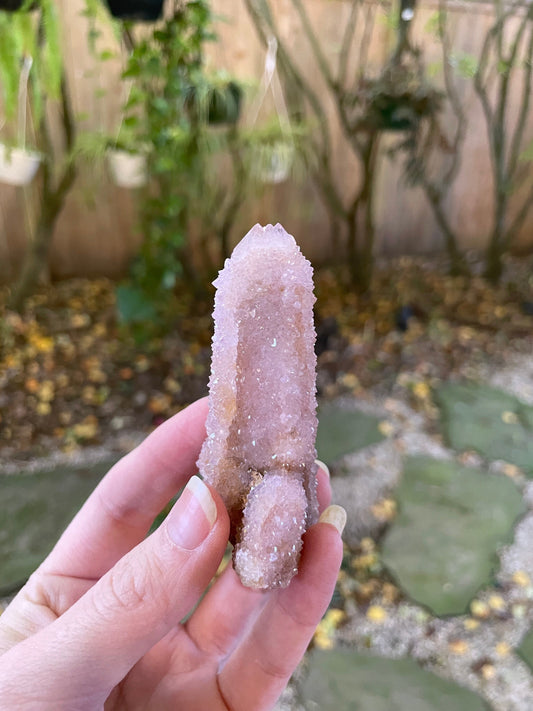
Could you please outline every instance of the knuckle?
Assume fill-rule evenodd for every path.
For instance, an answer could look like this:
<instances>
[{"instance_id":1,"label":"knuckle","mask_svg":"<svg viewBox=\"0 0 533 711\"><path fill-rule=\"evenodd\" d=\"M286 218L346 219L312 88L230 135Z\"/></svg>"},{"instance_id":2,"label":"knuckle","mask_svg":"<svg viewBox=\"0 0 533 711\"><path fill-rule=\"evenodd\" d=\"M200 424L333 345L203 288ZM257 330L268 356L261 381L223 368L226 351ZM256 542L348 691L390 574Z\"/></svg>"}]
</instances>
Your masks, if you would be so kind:
<instances>
[{"instance_id":1,"label":"knuckle","mask_svg":"<svg viewBox=\"0 0 533 711\"><path fill-rule=\"evenodd\" d=\"M146 555L138 556L135 562L124 558L108 573L107 584L104 589L104 594L95 596L95 602L101 615L107 617L114 614L118 611L131 612L144 611L148 608L165 608L169 600L164 591L164 576L158 561L149 559Z\"/></svg>"},{"instance_id":2,"label":"knuckle","mask_svg":"<svg viewBox=\"0 0 533 711\"><path fill-rule=\"evenodd\" d=\"M272 656L259 659L257 662L262 672L268 677L278 680L286 680L291 675L293 668L280 656L276 658Z\"/></svg>"}]
</instances>

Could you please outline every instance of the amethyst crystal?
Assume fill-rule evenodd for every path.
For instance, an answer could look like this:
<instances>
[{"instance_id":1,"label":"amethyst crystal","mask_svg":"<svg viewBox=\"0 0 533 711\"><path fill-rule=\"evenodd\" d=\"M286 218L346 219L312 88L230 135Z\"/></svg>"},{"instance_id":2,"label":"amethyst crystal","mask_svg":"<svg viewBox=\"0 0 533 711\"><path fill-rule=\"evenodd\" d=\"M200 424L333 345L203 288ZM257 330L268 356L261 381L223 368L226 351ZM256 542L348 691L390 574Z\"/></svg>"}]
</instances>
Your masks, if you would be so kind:
<instances>
[{"instance_id":1,"label":"amethyst crystal","mask_svg":"<svg viewBox=\"0 0 533 711\"><path fill-rule=\"evenodd\" d=\"M226 504L231 522L234 566L243 584L255 588L267 589L287 586L296 571L302 544L302 533L319 518L316 489L315 441L317 424L316 414L313 306L314 301L311 265L302 255L293 237L279 224L253 227L237 246L215 282L217 289L214 312L215 330L213 340L207 434L198 463L202 476L217 489Z\"/></svg>"}]
</instances>

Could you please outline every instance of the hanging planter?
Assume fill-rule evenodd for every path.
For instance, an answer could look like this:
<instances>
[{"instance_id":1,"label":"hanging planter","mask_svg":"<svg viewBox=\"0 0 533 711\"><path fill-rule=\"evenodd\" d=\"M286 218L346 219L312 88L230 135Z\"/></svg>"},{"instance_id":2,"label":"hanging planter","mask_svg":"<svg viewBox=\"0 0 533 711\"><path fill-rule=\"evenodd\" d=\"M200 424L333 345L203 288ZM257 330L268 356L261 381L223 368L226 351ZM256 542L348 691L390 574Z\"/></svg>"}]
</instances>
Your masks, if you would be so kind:
<instances>
[{"instance_id":1,"label":"hanging planter","mask_svg":"<svg viewBox=\"0 0 533 711\"><path fill-rule=\"evenodd\" d=\"M0 0L0 11L4 11L13 12L20 10L25 4L25 0ZM39 3L36 2L32 2L28 8L30 10L36 9Z\"/></svg>"},{"instance_id":2,"label":"hanging planter","mask_svg":"<svg viewBox=\"0 0 533 711\"><path fill-rule=\"evenodd\" d=\"M259 113L268 91L271 90L276 110L276 124L271 131L267 130L258 143L252 144L251 149L252 172L259 181L268 184L278 184L287 180L290 174L296 153L293 132L283 94L282 88L276 71L277 41L273 36L268 39L268 45L263 76L252 123L252 128L256 123Z\"/></svg>"},{"instance_id":3,"label":"hanging planter","mask_svg":"<svg viewBox=\"0 0 533 711\"><path fill-rule=\"evenodd\" d=\"M289 140L281 139L272 143L254 146L252 151L253 171L258 180L266 184L278 184L287 180L290 175L294 160L295 150L294 144Z\"/></svg>"},{"instance_id":4,"label":"hanging planter","mask_svg":"<svg viewBox=\"0 0 533 711\"><path fill-rule=\"evenodd\" d=\"M112 15L116 18L124 20L154 22L160 19L163 10L164 0L106 0L109 9Z\"/></svg>"},{"instance_id":5,"label":"hanging planter","mask_svg":"<svg viewBox=\"0 0 533 711\"><path fill-rule=\"evenodd\" d=\"M376 80L362 80L358 94L358 99L364 107L362 118L359 125L361 129L376 129L393 132L416 131L421 121L439 112L442 105L442 93L435 89L427 83L404 74L397 82L387 75Z\"/></svg>"},{"instance_id":6,"label":"hanging planter","mask_svg":"<svg viewBox=\"0 0 533 711\"><path fill-rule=\"evenodd\" d=\"M24 186L29 184L35 176L42 161L42 157L39 153L21 148L10 148L3 144L0 144L0 182L6 183L15 186Z\"/></svg>"},{"instance_id":7,"label":"hanging planter","mask_svg":"<svg viewBox=\"0 0 533 711\"><path fill-rule=\"evenodd\" d=\"M139 153L132 153L118 149L110 149L107 156L109 169L113 180L116 185L123 188L132 189L143 187L147 181L147 158L145 154Z\"/></svg>"},{"instance_id":8,"label":"hanging planter","mask_svg":"<svg viewBox=\"0 0 533 711\"><path fill-rule=\"evenodd\" d=\"M233 125L237 123L240 116L243 92L240 86L234 81L229 81L225 85L209 87L206 91L192 85L188 91L185 104L190 115L195 118L205 117L210 125Z\"/></svg>"},{"instance_id":9,"label":"hanging planter","mask_svg":"<svg viewBox=\"0 0 533 711\"><path fill-rule=\"evenodd\" d=\"M0 142L0 181L15 186L22 186L30 184L36 174L42 160L41 154L35 151L26 149L25 144L27 116L26 112L27 100L27 88L29 76L33 62L32 57L26 56L24 59L19 80L18 97L18 147L9 147Z\"/></svg>"}]
</instances>

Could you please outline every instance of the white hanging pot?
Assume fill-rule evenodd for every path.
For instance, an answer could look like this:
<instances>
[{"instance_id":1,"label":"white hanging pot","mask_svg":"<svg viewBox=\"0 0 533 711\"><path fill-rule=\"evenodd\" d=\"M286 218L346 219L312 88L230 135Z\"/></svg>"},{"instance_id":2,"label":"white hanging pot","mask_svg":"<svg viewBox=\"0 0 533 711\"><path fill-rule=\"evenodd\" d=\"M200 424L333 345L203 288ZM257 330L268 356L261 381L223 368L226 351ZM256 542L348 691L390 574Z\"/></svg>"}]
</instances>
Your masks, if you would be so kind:
<instances>
[{"instance_id":1,"label":"white hanging pot","mask_svg":"<svg viewBox=\"0 0 533 711\"><path fill-rule=\"evenodd\" d=\"M24 186L29 184L34 179L42 160L41 154L21 148L10 148L5 145L0 143L0 181L15 186Z\"/></svg>"},{"instance_id":2,"label":"white hanging pot","mask_svg":"<svg viewBox=\"0 0 533 711\"><path fill-rule=\"evenodd\" d=\"M147 160L146 155L139 153L130 153L126 151L115 149L108 151L108 163L112 178L116 185L120 187L132 189L141 187L145 185L147 181Z\"/></svg>"},{"instance_id":3,"label":"white hanging pot","mask_svg":"<svg viewBox=\"0 0 533 711\"><path fill-rule=\"evenodd\" d=\"M269 144L264 144L257 147L254 151L255 155L253 156L257 178L264 183L271 184L278 184L287 180L290 174L294 159L294 144L291 142L280 140Z\"/></svg>"}]
</instances>

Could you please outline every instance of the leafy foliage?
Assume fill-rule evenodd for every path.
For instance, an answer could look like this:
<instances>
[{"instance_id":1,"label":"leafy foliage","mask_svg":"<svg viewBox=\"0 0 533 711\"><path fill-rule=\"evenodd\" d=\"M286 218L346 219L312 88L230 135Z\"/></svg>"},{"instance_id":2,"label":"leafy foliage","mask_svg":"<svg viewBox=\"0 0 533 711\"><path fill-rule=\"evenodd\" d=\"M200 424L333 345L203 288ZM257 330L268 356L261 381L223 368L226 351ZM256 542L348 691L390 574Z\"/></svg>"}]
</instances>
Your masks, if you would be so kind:
<instances>
[{"instance_id":1,"label":"leafy foliage","mask_svg":"<svg viewBox=\"0 0 533 711\"><path fill-rule=\"evenodd\" d=\"M147 150L150 183L143 197L140 222L145 236L140 255L132 266L131 278L136 290L136 300L141 293L160 316L166 314L176 283L185 276L193 289L198 280L197 273L213 271L209 249L211 236L217 233L223 242L242 198L244 169L242 148L235 125L240 105L241 91L237 83L224 73L209 74L204 63L205 44L216 39L211 27L211 17L207 2L196 0L177 7L171 17L141 41L132 51L123 79L132 83L117 147L131 151ZM190 245L193 232L200 246L200 264L194 262ZM209 121L224 125L221 131L210 129ZM146 302L140 311L151 311ZM128 320L128 307L121 315Z\"/></svg>"},{"instance_id":2,"label":"leafy foliage","mask_svg":"<svg viewBox=\"0 0 533 711\"><path fill-rule=\"evenodd\" d=\"M59 99L62 73L62 53L60 45L60 24L56 4L51 0L40 0L39 5L39 13L37 19L29 10L30 2L25 2L20 10L15 12L0 12L0 88L7 118L13 119L17 106L21 67L25 58L32 58L31 83L32 108L35 122L39 122L43 109L43 95L53 99Z\"/></svg>"}]
</instances>

